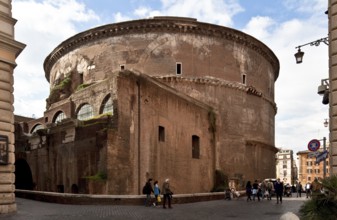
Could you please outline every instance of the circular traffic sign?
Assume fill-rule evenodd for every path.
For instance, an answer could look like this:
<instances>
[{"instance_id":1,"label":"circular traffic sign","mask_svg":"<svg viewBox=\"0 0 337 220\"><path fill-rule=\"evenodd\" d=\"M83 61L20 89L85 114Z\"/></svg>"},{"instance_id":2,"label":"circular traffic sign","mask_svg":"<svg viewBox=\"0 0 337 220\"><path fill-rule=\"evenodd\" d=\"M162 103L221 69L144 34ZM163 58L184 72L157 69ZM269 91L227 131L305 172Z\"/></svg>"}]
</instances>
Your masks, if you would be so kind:
<instances>
[{"instance_id":1,"label":"circular traffic sign","mask_svg":"<svg viewBox=\"0 0 337 220\"><path fill-rule=\"evenodd\" d=\"M308 149L311 151L317 151L319 149L320 145L320 141L316 139L312 139L314 140L309 141L308 145Z\"/></svg>"}]
</instances>

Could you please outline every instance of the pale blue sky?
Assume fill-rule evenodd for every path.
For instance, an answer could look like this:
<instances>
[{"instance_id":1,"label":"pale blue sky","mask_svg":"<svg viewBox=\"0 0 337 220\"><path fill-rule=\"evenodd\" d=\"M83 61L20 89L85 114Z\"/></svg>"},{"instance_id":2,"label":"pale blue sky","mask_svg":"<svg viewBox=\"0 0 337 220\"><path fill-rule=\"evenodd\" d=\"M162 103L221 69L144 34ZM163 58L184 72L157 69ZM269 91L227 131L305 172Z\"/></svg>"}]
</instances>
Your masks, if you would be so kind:
<instances>
[{"instance_id":1,"label":"pale blue sky","mask_svg":"<svg viewBox=\"0 0 337 220\"><path fill-rule=\"evenodd\" d=\"M122 0L13 0L13 17L18 20L15 28L16 40L28 45L17 60L18 65L15 71L14 93L15 97L15 114L32 117L33 113L37 117L42 117L46 104L45 100L49 94L49 85L44 77L43 62L46 56L60 43L70 37L82 31L105 24L129 20L152 17L157 15L191 17L195 18L202 22L206 22L230 27L244 32L257 38L273 50L280 62L280 72L275 88L275 99L278 109L276 117L276 136L275 141L276 147L292 149L296 152L307 149L307 143L312 139L320 139L324 136L328 136L328 129L323 127L323 120L328 117L328 107L321 103L323 97L317 96L317 89L321 79L328 77L328 47L324 45L317 47L306 46L302 48L305 53L304 62L299 65L295 64L294 53L296 52L295 47L327 36L328 32L328 18L324 13L327 9L328 0Z\"/></svg>"}]
</instances>

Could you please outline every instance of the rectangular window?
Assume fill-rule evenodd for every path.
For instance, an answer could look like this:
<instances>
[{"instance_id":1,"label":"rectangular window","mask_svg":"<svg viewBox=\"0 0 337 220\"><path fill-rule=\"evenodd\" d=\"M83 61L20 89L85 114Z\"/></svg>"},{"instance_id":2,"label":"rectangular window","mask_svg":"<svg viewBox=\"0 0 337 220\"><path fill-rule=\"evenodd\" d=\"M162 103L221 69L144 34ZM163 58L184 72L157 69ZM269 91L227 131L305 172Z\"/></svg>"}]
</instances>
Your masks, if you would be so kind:
<instances>
[{"instance_id":1,"label":"rectangular window","mask_svg":"<svg viewBox=\"0 0 337 220\"><path fill-rule=\"evenodd\" d=\"M125 65L120 65L120 70L124 70L125 69Z\"/></svg>"},{"instance_id":2,"label":"rectangular window","mask_svg":"<svg viewBox=\"0 0 337 220\"><path fill-rule=\"evenodd\" d=\"M246 74L242 74L242 84L246 85Z\"/></svg>"},{"instance_id":3,"label":"rectangular window","mask_svg":"<svg viewBox=\"0 0 337 220\"><path fill-rule=\"evenodd\" d=\"M177 62L176 65L176 73L177 75L181 75L182 73L182 63L181 62Z\"/></svg>"},{"instance_id":4,"label":"rectangular window","mask_svg":"<svg viewBox=\"0 0 337 220\"><path fill-rule=\"evenodd\" d=\"M287 168L287 165L283 165L283 168Z\"/></svg>"},{"instance_id":5,"label":"rectangular window","mask_svg":"<svg viewBox=\"0 0 337 220\"><path fill-rule=\"evenodd\" d=\"M159 141L161 142L165 142L165 128L161 126L159 126L159 134L158 138L159 136Z\"/></svg>"},{"instance_id":6,"label":"rectangular window","mask_svg":"<svg viewBox=\"0 0 337 220\"><path fill-rule=\"evenodd\" d=\"M194 135L192 137L192 158L199 159L200 157L200 138L198 136Z\"/></svg>"},{"instance_id":7,"label":"rectangular window","mask_svg":"<svg viewBox=\"0 0 337 220\"><path fill-rule=\"evenodd\" d=\"M80 85L83 84L83 73L80 73L79 76L79 83Z\"/></svg>"}]
</instances>

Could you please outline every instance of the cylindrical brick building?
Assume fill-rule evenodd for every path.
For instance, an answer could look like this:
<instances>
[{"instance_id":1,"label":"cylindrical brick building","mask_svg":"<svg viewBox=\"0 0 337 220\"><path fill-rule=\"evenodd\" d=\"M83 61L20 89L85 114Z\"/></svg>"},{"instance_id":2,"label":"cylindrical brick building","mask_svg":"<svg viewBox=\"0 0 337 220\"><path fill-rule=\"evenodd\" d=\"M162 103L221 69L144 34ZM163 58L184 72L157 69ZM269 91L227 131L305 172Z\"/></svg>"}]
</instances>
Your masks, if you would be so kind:
<instances>
[{"instance_id":1,"label":"cylindrical brick building","mask_svg":"<svg viewBox=\"0 0 337 220\"><path fill-rule=\"evenodd\" d=\"M222 174L241 183L250 180L275 177L275 116L277 109L274 100L274 85L279 73L279 62L273 52L260 41L242 32L221 26L199 22L195 19L176 17L155 17L151 19L137 20L101 26L78 34L66 40L56 47L45 60L44 65L46 77L50 84L51 93L47 100L47 110L43 119L38 119L39 125L49 128L44 134L40 133L48 141L42 142L36 137L36 149L46 146L67 149L67 155L50 155L51 150L44 152L49 155L45 161L51 171L62 170L61 156L68 159L74 167L69 174L55 174L58 187L70 192L70 185L79 185L77 178L89 173L92 166L76 157L75 150L81 142L76 137L82 136L81 144L91 146L95 143L106 152L92 157L92 161L104 162L105 167L97 166L95 172L101 168L107 175L106 193L127 194L139 193L143 183L149 176L161 181L169 176L176 188L176 193L208 192L216 186ZM98 138L84 143L84 138L88 138L89 134L80 136L79 129L71 130L68 124L62 136L56 128L59 118L71 118L84 121L102 114L107 103L111 103L112 124L107 132L107 138L103 145L98 145ZM33 180L41 171L32 159L28 159L28 164L33 167ZM62 143L57 144L53 139L57 134L64 138ZM30 131L38 125L31 123ZM42 180L38 185L45 185Z\"/></svg>"}]
</instances>

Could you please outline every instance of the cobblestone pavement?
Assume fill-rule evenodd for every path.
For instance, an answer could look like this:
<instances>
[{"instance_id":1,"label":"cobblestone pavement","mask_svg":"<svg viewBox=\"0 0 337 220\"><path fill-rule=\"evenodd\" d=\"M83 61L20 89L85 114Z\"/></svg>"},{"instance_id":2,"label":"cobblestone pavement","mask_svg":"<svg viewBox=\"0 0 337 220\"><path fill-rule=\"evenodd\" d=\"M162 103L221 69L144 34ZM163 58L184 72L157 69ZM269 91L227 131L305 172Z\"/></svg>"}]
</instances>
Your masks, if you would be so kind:
<instances>
[{"instance_id":1,"label":"cobblestone pavement","mask_svg":"<svg viewBox=\"0 0 337 220\"><path fill-rule=\"evenodd\" d=\"M114 220L143 219L156 220L160 219L177 220L181 219L185 220L226 219L245 220L243 219L256 220L278 220L285 212L292 212L298 215L299 208L305 202L306 198L287 197L283 199L283 204L276 204L275 199L270 201L267 200L247 202L245 198L241 198L232 200L221 200L183 204L175 204L173 199L173 209L163 209L161 206L157 207L131 206L101 205L68 205L40 202L38 201L16 198L18 213L6 214L0 215L0 220L88 220L102 220L109 219Z\"/></svg>"}]
</instances>

